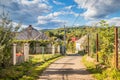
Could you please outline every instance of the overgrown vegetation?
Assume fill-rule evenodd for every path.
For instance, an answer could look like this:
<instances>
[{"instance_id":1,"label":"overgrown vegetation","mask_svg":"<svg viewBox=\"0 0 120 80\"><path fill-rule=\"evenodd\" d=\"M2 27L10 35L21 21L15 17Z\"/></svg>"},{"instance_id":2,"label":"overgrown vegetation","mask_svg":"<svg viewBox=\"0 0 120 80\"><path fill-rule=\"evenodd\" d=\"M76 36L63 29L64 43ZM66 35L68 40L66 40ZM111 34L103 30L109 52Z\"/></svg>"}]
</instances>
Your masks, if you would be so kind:
<instances>
[{"instance_id":1,"label":"overgrown vegetation","mask_svg":"<svg viewBox=\"0 0 120 80\"><path fill-rule=\"evenodd\" d=\"M13 43L14 35L13 30L15 32L19 29L20 25L19 25L15 27L13 27L12 22L9 18L8 20L8 15L7 18L5 14L3 15L1 15L1 19L0 20L1 20L0 27L0 66L1 68L5 68L9 66L11 64L12 54L12 50L11 52Z\"/></svg>"},{"instance_id":2,"label":"overgrown vegetation","mask_svg":"<svg viewBox=\"0 0 120 80\"><path fill-rule=\"evenodd\" d=\"M106 21L102 21L98 23L100 27L94 28L96 27L88 28L88 29L90 37L90 54L93 55L88 57L91 57L95 60L93 61L87 60L87 56L83 57L83 61L86 66L88 70L89 71L93 73L94 77L98 80L120 80L120 73L119 69L117 69L115 68L114 57L114 27L116 26L110 26L109 23L108 25ZM99 42L98 48L99 46L98 52L98 56L99 62L96 62L96 36L97 32L98 34L98 39L99 37L98 44Z\"/></svg>"},{"instance_id":3,"label":"overgrown vegetation","mask_svg":"<svg viewBox=\"0 0 120 80\"><path fill-rule=\"evenodd\" d=\"M112 68L105 68L103 65L99 64L94 64L96 63L89 60L88 62L87 57L87 55L85 55L82 60L82 61L85 65L86 66L88 71L90 71L97 80L120 80L120 71L118 69Z\"/></svg>"},{"instance_id":4,"label":"overgrown vegetation","mask_svg":"<svg viewBox=\"0 0 120 80\"><path fill-rule=\"evenodd\" d=\"M38 78L38 77L42 72L42 71L46 69L46 67L59 58L60 58L61 55L58 54L54 55L47 54L44 56L45 60L41 59L42 57L42 55L38 54L40 55L31 55L31 58L29 62L26 62L19 65L9 67L5 69L0 69L0 80L34 80Z\"/></svg>"},{"instance_id":5,"label":"overgrown vegetation","mask_svg":"<svg viewBox=\"0 0 120 80\"><path fill-rule=\"evenodd\" d=\"M100 21L102 22L99 22L99 26L102 26L100 27L96 27L88 28L90 37L90 42L89 40L90 44L90 53L92 54L96 53L96 35L98 32L98 49L99 47L98 51L99 49L98 54L99 58L99 62L106 65L106 66L110 66L114 64L112 64L113 60L112 62L113 57L114 47L114 26L111 26L104 21Z\"/></svg>"}]
</instances>

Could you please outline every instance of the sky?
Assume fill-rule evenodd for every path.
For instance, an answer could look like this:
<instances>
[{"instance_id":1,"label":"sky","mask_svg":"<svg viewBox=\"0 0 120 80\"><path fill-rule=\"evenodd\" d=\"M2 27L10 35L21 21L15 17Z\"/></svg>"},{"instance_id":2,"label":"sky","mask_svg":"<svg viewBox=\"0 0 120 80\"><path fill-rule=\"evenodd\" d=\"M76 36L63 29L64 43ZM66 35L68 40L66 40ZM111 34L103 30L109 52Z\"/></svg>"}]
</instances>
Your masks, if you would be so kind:
<instances>
[{"instance_id":1,"label":"sky","mask_svg":"<svg viewBox=\"0 0 120 80\"><path fill-rule=\"evenodd\" d=\"M14 25L17 25L18 23L22 23L22 27L26 27L29 25L34 25L32 26L38 29L51 29L63 27L64 25L69 26L81 26L86 25L90 26L93 25L101 20L105 20L111 25L120 26L120 0L0 0L0 15L2 15L3 11L3 6L4 8L5 13L9 13L9 15L12 20Z\"/></svg>"}]
</instances>

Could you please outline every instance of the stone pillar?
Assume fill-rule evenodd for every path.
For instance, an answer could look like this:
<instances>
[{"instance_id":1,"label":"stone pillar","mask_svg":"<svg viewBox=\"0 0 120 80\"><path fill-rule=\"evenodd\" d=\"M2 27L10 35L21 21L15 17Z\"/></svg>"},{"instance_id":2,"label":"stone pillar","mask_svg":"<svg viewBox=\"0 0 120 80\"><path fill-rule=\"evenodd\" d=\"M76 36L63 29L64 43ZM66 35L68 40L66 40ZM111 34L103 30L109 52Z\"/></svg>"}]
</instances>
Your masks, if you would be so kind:
<instances>
[{"instance_id":1,"label":"stone pillar","mask_svg":"<svg viewBox=\"0 0 120 80\"><path fill-rule=\"evenodd\" d=\"M29 59L29 43L25 43L24 46L24 61L28 61Z\"/></svg>"},{"instance_id":2,"label":"stone pillar","mask_svg":"<svg viewBox=\"0 0 120 80\"><path fill-rule=\"evenodd\" d=\"M58 45L57 49L59 50L57 50L59 54L60 52L60 45Z\"/></svg>"},{"instance_id":3,"label":"stone pillar","mask_svg":"<svg viewBox=\"0 0 120 80\"><path fill-rule=\"evenodd\" d=\"M13 65L16 65L16 46L17 46L14 42L13 47Z\"/></svg>"},{"instance_id":4,"label":"stone pillar","mask_svg":"<svg viewBox=\"0 0 120 80\"><path fill-rule=\"evenodd\" d=\"M52 54L55 54L55 47L56 46L52 45Z\"/></svg>"}]
</instances>

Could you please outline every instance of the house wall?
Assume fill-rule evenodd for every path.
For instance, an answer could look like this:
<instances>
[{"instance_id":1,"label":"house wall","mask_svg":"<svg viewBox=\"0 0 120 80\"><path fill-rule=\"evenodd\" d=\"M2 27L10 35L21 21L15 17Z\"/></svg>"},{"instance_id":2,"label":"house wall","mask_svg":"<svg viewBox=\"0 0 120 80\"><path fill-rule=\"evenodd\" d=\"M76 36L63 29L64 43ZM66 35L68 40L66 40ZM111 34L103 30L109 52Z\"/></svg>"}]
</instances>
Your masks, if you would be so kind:
<instances>
[{"instance_id":1,"label":"house wall","mask_svg":"<svg viewBox=\"0 0 120 80\"><path fill-rule=\"evenodd\" d=\"M80 51L84 49L82 45L80 43L76 43L76 52Z\"/></svg>"}]
</instances>

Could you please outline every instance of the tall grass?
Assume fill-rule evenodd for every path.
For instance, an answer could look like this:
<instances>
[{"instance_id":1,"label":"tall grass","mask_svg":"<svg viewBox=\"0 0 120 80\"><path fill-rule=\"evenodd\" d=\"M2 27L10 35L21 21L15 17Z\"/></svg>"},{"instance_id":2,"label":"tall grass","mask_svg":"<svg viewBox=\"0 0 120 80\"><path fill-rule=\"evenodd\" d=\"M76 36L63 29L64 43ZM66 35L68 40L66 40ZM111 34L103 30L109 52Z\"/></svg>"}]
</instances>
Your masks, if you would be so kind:
<instances>
[{"instance_id":1,"label":"tall grass","mask_svg":"<svg viewBox=\"0 0 120 80\"><path fill-rule=\"evenodd\" d=\"M87 68L88 71L92 73L94 77L98 80L120 80L120 71L116 69L112 68L103 68L97 64L97 65L93 62L91 62L86 59L87 57L87 55L85 55L82 60L84 64Z\"/></svg>"}]
</instances>

